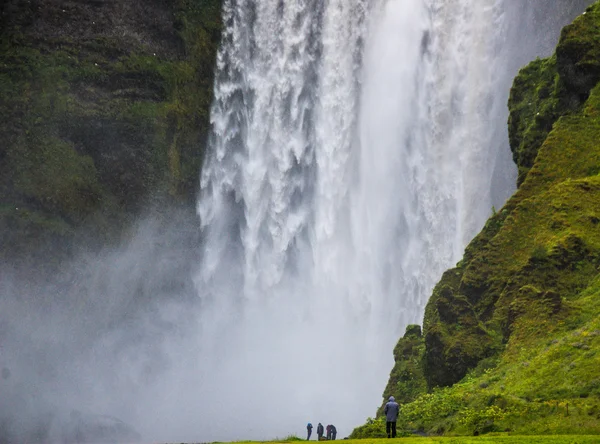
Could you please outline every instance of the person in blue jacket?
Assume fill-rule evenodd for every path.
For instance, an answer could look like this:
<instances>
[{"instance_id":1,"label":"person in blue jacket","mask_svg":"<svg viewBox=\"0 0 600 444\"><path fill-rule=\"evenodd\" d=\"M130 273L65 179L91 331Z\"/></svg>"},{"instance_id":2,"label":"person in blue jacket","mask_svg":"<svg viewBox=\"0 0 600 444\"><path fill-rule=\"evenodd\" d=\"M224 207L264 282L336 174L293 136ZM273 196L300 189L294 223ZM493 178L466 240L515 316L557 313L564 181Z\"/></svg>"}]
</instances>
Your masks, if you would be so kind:
<instances>
[{"instance_id":1,"label":"person in blue jacket","mask_svg":"<svg viewBox=\"0 0 600 444\"><path fill-rule=\"evenodd\" d=\"M391 437L394 438L396 437L396 426L397 418L399 414L399 404L395 400L394 396L390 396L388 401L385 406L384 411L386 418L386 429L387 437L390 438L390 431L391 433Z\"/></svg>"},{"instance_id":2,"label":"person in blue jacket","mask_svg":"<svg viewBox=\"0 0 600 444\"><path fill-rule=\"evenodd\" d=\"M310 440L310 437L312 433L312 429L313 427L311 423L309 422L307 425L307 440Z\"/></svg>"}]
</instances>

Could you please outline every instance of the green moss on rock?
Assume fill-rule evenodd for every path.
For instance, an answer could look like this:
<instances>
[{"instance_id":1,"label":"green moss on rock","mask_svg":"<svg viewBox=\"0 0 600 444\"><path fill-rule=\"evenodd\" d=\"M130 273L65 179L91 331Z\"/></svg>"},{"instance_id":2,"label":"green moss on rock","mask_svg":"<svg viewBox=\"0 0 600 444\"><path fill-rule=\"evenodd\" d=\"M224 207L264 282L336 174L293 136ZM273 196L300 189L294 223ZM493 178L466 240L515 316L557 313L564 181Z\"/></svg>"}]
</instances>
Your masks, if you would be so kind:
<instances>
[{"instance_id":1,"label":"green moss on rock","mask_svg":"<svg viewBox=\"0 0 600 444\"><path fill-rule=\"evenodd\" d=\"M119 234L136 215L160 201L167 205L192 204L195 199L198 176L208 129L215 59L221 29L220 0L166 2L159 0L124 2L72 2L61 5L51 1L28 2L10 0L1 4L0 53L0 185L2 207L28 209L27 226L38 224L37 237L48 237L47 242L70 244L68 234L86 230L90 233L103 233L98 240L104 241ZM31 254L30 229L21 230L14 213L1 212L0 222L7 230L3 235L2 254ZM59 236L51 227L68 227Z\"/></svg>"},{"instance_id":2,"label":"green moss on rock","mask_svg":"<svg viewBox=\"0 0 600 444\"><path fill-rule=\"evenodd\" d=\"M554 123L561 114L558 96L559 78L556 66L556 56L545 59L538 59L520 71L514 82L509 99L509 106L510 112L508 124L510 145L513 152L513 158L518 167L518 186L523 182L529 170L533 165L537 152L549 133Z\"/></svg>"},{"instance_id":3,"label":"green moss on rock","mask_svg":"<svg viewBox=\"0 0 600 444\"><path fill-rule=\"evenodd\" d=\"M600 79L600 55L598 45L600 30L597 24L600 13L597 5L593 5L570 25L563 29L555 54L549 58L536 60L520 71L513 84L509 100L509 138L514 160L518 167L518 186L523 183L536 158L539 149L551 130L555 122L561 117L577 111L588 98L591 91Z\"/></svg>"},{"instance_id":4,"label":"green moss on rock","mask_svg":"<svg viewBox=\"0 0 600 444\"><path fill-rule=\"evenodd\" d=\"M398 342L394 349L394 356L395 364L390 375L390 378L383 394L383 402L377 413L377 417L382 417L384 406L390 396L394 396L399 403L404 403L411 402L420 395L426 392L427 388L423 370L423 355L425 348L424 337L422 336L421 327L417 325L409 325L406 330L405 334Z\"/></svg>"},{"instance_id":5,"label":"green moss on rock","mask_svg":"<svg viewBox=\"0 0 600 444\"><path fill-rule=\"evenodd\" d=\"M562 32L560 41L556 51L559 76L575 102L582 103L588 98L591 90L600 80L600 48L598 44L600 37L600 9L596 3L587 9L585 13L575 20L572 24L565 27Z\"/></svg>"}]
</instances>

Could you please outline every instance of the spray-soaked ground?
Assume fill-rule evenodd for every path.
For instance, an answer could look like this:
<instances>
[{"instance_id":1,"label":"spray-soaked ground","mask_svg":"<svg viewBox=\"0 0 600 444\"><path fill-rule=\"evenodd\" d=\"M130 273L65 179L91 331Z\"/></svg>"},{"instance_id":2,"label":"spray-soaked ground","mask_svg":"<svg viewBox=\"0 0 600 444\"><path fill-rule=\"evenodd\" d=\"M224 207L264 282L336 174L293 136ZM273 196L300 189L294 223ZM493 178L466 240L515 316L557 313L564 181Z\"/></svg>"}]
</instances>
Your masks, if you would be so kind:
<instances>
[{"instance_id":1,"label":"spray-soaked ground","mask_svg":"<svg viewBox=\"0 0 600 444\"><path fill-rule=\"evenodd\" d=\"M452 266L495 206L499 207L513 189L515 176L506 136L506 102L511 81L518 67L554 46L561 25L590 2L536 2L501 0L295 0L225 0L225 27L218 63L209 158L202 173L200 242L195 245L196 227L175 218L171 225L142 225L133 241L123 248L80 260L56 283L31 285L20 274L3 275L0 323L2 367L10 368L10 376L1 380L0 430L15 436L37 436L35 430L50 429L48 436L59 436L77 413L114 415L132 425L148 441L200 441L303 436L307 422L336 425L340 439L375 412L392 363L392 349L407 323L420 323L429 292L445 268Z\"/></svg>"}]
</instances>

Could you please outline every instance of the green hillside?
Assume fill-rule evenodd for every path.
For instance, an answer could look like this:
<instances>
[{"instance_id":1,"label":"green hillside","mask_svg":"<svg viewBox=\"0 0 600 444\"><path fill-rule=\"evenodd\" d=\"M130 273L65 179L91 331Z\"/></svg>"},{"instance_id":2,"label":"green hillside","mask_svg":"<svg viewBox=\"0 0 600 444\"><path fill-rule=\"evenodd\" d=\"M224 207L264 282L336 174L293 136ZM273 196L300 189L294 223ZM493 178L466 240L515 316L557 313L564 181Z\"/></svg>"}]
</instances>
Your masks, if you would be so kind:
<instances>
[{"instance_id":1,"label":"green hillside","mask_svg":"<svg viewBox=\"0 0 600 444\"><path fill-rule=\"evenodd\" d=\"M383 397L394 395L403 404L399 420L403 430L452 435L497 432L528 434L600 433L600 33L600 3L596 3L563 31L555 54L547 59L535 61L520 71L511 90L509 128L511 148L519 170L519 188L502 209L491 217L482 231L466 249L464 259L453 269L446 272L435 288L426 308L423 331L411 325L393 353L396 361ZM380 415L352 433L353 437L381 436L385 428Z\"/></svg>"}]
</instances>

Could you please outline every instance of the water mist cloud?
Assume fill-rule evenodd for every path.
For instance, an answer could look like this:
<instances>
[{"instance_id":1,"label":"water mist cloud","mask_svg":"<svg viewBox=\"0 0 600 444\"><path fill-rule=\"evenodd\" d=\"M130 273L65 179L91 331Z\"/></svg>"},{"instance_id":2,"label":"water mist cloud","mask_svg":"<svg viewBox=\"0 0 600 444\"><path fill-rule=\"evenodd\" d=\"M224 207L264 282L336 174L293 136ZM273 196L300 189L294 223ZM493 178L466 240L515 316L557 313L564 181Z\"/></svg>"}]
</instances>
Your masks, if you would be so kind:
<instances>
[{"instance_id":1,"label":"water mist cloud","mask_svg":"<svg viewBox=\"0 0 600 444\"><path fill-rule=\"evenodd\" d=\"M3 442L67 442L65 437L76 413L99 422L99 415L110 415L126 422L143 433L146 419L138 416L140 395L167 375L177 365L174 343L183 338L190 342L194 336L189 332L199 313L198 300L190 277L197 246L192 239L197 238L197 220L174 217L174 226L166 227L155 221L141 222L130 242L126 246L97 254L82 253L53 276L43 276L36 270L17 270L2 263L0 290L0 365L9 375L1 379L2 401L0 405L0 437ZM159 403L169 394L165 390L152 402Z\"/></svg>"}]
</instances>

